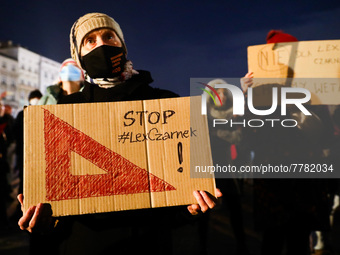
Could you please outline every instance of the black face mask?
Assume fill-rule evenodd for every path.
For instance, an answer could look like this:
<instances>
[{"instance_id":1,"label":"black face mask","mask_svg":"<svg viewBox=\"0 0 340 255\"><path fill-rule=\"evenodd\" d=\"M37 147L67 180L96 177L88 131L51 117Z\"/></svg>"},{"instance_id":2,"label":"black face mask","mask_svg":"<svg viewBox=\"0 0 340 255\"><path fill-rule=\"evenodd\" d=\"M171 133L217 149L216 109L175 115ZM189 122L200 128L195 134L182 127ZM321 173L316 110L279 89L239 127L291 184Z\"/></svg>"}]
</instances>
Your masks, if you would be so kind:
<instances>
[{"instance_id":1,"label":"black face mask","mask_svg":"<svg viewBox=\"0 0 340 255\"><path fill-rule=\"evenodd\" d=\"M113 78L118 76L124 71L124 67L127 60L126 61L125 53L122 47L118 47L106 45L101 45L103 46L98 47L82 57L81 61L83 67L91 78Z\"/></svg>"}]
</instances>

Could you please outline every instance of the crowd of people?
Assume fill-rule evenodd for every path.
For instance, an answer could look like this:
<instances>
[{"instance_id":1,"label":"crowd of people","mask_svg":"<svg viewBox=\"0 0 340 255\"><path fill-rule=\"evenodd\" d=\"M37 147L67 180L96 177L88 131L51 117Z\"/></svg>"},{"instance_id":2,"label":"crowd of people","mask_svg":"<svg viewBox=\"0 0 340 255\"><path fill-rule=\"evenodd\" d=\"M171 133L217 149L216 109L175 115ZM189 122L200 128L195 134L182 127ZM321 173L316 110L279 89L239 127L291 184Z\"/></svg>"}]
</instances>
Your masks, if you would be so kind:
<instances>
[{"instance_id":1,"label":"crowd of people","mask_svg":"<svg viewBox=\"0 0 340 255\"><path fill-rule=\"evenodd\" d=\"M11 106L2 104L0 100L0 131L1 135L0 140L0 162L1 175L0 179L1 185L0 202L0 231L6 232L10 227L7 210L7 205L13 202L13 195L14 191L11 183L15 177L18 177L19 183L17 193L22 194L23 192L23 180L24 158L24 127L23 110L19 111L15 119L11 112ZM40 105L57 104L58 100L67 95L80 91L83 86L84 75L83 71L72 58L65 60L60 67L59 76L59 80L57 84L48 87L44 95L37 89L30 92L27 100L29 105ZM18 207L17 211L11 216L15 218L22 213L20 207Z\"/></svg>"},{"instance_id":2,"label":"crowd of people","mask_svg":"<svg viewBox=\"0 0 340 255\"><path fill-rule=\"evenodd\" d=\"M242 182L251 180L252 192L254 229L262 234L261 254L292 254L310 254L316 250L332 250L330 234L332 226L332 215L340 209L338 200L340 189L339 179L295 178L291 175L286 178L279 176L275 178L255 178L249 179L250 176L219 172L215 173L216 183L223 193L223 208L227 209L238 248L243 251L246 247L241 205L242 193ZM213 162L220 166L236 166L270 164L274 166L287 165L296 163L319 164L325 163L337 169L340 162L337 156L339 152L338 116L340 107L336 106L309 106L312 116L301 118L300 112L290 107L288 115L297 120L296 128L246 127L238 125L232 127L224 125L213 127L213 119L226 119L241 123L241 117L250 119L255 116L248 112L243 116L233 115L233 99L229 90L220 87L216 91L222 101L222 105L216 105L212 98L208 98L208 117L210 126L210 138ZM252 85L250 72L243 83L244 93ZM272 119L282 119L279 108L272 114L265 117ZM207 84L214 88L218 84L228 84L224 80L216 79ZM256 116L256 119L264 119L264 116ZM215 101L219 102L216 94Z\"/></svg>"},{"instance_id":3,"label":"crowd of people","mask_svg":"<svg viewBox=\"0 0 340 255\"><path fill-rule=\"evenodd\" d=\"M197 203L185 206L63 217L52 217L52 208L47 204L38 204L22 212L20 208L24 200L21 183L18 193L19 207L17 212L18 224L21 229L30 233L30 254L108 254L112 252L130 254L144 252L148 254L172 254L173 228L194 222L199 225L199 251L205 255L206 249L207 223L209 219L209 213L222 198L222 209L229 215L239 254L253 254L248 248L243 222L241 201L243 179L216 177L216 194L219 199L214 199L205 192L192 190ZM89 13L79 18L71 28L70 37L71 58L64 61L61 65L58 84L49 87L43 96L40 91L32 91L28 99L30 105L62 104L125 101L179 97L176 93L150 86L152 79L149 71L135 70L131 61L127 59L127 48L121 28L113 18L101 13ZM327 240L327 233L331 227L330 217L333 205L333 198L339 194L339 181L331 179L253 179L252 183L254 199L254 216L255 228L263 233L261 254L267 255L280 254L284 251L288 254L310 254L314 248L310 239L312 233L317 230L319 239ZM221 165L232 165L292 162L296 160L310 162L332 162L339 166L340 138L340 107L310 106L309 110L314 114L309 118L300 118L297 127L293 129L239 128L227 128L211 129L210 135L213 163ZM9 226L5 207L11 200L12 191L7 176L11 168L15 169L22 182L23 178L23 111L19 112L15 120L7 107L0 106L0 230ZM229 119L238 119L233 114L231 91L223 89L216 89L223 105L217 105L208 100L208 118ZM267 37L267 43L287 42L296 41L296 38L280 31L271 31ZM253 74L249 72L242 81L242 88L245 94L252 85ZM209 82L210 87L226 82L219 79ZM292 109L289 114L298 114ZM272 117L279 118L275 112Z\"/></svg>"}]
</instances>

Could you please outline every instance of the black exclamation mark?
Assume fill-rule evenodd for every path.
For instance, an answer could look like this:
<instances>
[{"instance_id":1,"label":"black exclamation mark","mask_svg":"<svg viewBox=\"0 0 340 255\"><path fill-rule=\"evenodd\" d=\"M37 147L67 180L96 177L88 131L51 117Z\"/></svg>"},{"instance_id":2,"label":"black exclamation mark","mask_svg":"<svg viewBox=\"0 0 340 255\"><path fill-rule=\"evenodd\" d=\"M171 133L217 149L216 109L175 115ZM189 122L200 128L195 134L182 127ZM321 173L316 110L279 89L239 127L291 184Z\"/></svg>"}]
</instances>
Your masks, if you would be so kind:
<instances>
[{"instance_id":1,"label":"black exclamation mark","mask_svg":"<svg viewBox=\"0 0 340 255\"><path fill-rule=\"evenodd\" d=\"M180 142L179 142L177 147L178 151L178 157L180 166L181 165L183 161L182 147L182 143ZM179 167L177 171L181 173L183 172L183 167Z\"/></svg>"}]
</instances>

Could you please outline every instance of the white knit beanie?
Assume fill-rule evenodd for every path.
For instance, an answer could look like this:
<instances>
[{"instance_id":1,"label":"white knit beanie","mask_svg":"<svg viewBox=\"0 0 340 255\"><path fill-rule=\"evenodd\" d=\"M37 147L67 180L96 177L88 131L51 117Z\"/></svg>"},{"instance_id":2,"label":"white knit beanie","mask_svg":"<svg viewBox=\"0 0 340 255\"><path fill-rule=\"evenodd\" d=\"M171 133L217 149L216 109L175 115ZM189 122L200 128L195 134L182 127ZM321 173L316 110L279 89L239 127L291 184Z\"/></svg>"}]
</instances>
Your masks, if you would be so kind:
<instances>
[{"instance_id":1,"label":"white knit beanie","mask_svg":"<svg viewBox=\"0 0 340 255\"><path fill-rule=\"evenodd\" d=\"M73 59L77 62L78 66L82 66L79 57L80 55L81 45L85 36L90 32L97 29L104 28L109 28L114 30L121 41L124 49L127 55L127 51L122 31L118 23L112 18L105 14L101 13L89 13L79 18L73 25L71 29L70 36L70 41L71 55Z\"/></svg>"}]
</instances>

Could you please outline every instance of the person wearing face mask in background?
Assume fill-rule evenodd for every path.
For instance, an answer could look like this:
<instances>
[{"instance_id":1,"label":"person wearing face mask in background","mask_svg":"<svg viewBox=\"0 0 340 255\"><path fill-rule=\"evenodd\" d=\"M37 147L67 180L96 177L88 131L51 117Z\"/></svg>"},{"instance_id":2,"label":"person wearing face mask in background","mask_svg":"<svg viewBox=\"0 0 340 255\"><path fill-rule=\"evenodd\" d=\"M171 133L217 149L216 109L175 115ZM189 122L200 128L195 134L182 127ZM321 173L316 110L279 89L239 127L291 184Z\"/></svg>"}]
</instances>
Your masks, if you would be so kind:
<instances>
[{"instance_id":1,"label":"person wearing face mask in background","mask_svg":"<svg viewBox=\"0 0 340 255\"><path fill-rule=\"evenodd\" d=\"M216 202L206 192L194 190L193 194L197 201L196 204L184 206L144 209L96 214L81 215L56 218L52 216L52 209L50 205L41 203L26 210L18 223L21 229L31 233L31 254L119 254L139 254L143 253L152 254L173 254L173 239L176 228L199 219L201 214L214 207ZM71 29L70 37L72 58L86 71L83 91L63 97L58 103L80 103L103 102L125 101L155 99L177 97L178 95L170 91L154 88L148 85L153 81L149 72L140 70L134 70L132 62L126 59L127 50L120 26L113 18L101 13L91 13L83 16L76 21ZM202 252L198 247L200 243L197 239L194 247L192 244L192 254ZM20 193L17 198L21 204L25 201ZM217 196L221 196L220 192L216 191Z\"/></svg>"},{"instance_id":2,"label":"person wearing face mask in background","mask_svg":"<svg viewBox=\"0 0 340 255\"><path fill-rule=\"evenodd\" d=\"M39 105L48 105L57 104L58 100L65 96L70 94L75 93L81 90L83 86L84 74L81 68L79 68L76 62L73 59L69 58L62 63L59 73L59 83L51 86L47 87L46 92L43 97L39 101Z\"/></svg>"},{"instance_id":3,"label":"person wearing face mask in background","mask_svg":"<svg viewBox=\"0 0 340 255\"><path fill-rule=\"evenodd\" d=\"M227 84L226 80L218 79L213 79L207 85L211 86L206 89L214 94L214 100L212 97L208 97L207 102L207 117L208 121L212 160L214 165L225 166L236 166L236 158L243 156L239 146L242 140L242 129L238 127L227 127L227 125L222 125L219 127L212 127L213 119L225 119L229 121L238 121L238 116L233 115L233 98L232 94L229 90L222 88L215 88L216 85ZM224 215L229 215L231 228L233 232L235 243L236 253L240 255L245 255L249 253L246 243L246 238L243 221L243 214L241 200L241 195L242 191L241 184L243 180L238 178L237 174L227 175L224 173L215 173L216 185L223 193L222 201L219 210Z\"/></svg>"}]
</instances>

